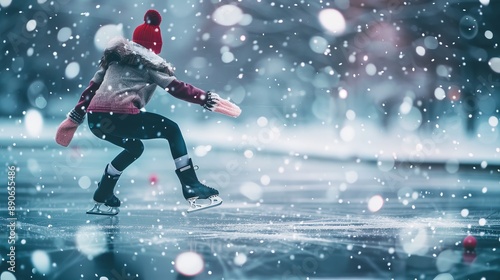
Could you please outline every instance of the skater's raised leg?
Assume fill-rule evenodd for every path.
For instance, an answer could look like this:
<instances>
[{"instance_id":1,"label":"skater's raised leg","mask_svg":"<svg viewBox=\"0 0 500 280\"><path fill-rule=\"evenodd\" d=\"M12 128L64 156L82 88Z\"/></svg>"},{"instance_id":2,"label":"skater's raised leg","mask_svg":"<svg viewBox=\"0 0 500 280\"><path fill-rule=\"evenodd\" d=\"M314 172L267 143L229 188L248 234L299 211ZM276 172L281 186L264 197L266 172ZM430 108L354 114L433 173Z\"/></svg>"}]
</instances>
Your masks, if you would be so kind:
<instances>
[{"instance_id":1,"label":"skater's raised leg","mask_svg":"<svg viewBox=\"0 0 500 280\"><path fill-rule=\"evenodd\" d=\"M192 163L192 161L186 154L183 159L177 158L175 161L177 169L176 168L176 173L181 183L184 198L189 202L190 208L186 211L189 212L197 211L217 206L221 204L222 200L219 196L219 192L215 189L207 186L201 183L198 179L195 172L195 168ZM207 199L210 201L206 204L201 204L196 201L199 199ZM187 159L187 164L182 167L182 162Z\"/></svg>"}]
</instances>

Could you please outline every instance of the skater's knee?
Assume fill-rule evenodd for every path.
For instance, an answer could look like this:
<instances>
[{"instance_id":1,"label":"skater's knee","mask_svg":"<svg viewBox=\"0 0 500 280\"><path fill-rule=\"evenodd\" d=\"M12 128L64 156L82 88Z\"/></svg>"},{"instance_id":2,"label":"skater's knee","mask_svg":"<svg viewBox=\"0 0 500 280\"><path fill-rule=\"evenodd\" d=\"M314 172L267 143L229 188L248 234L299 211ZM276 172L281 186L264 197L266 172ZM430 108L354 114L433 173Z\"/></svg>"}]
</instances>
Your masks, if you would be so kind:
<instances>
[{"instance_id":1,"label":"skater's knee","mask_svg":"<svg viewBox=\"0 0 500 280\"><path fill-rule=\"evenodd\" d=\"M144 146L142 142L138 140L135 139L131 141L127 148L127 151L135 157L136 159L140 157L144 151Z\"/></svg>"},{"instance_id":2,"label":"skater's knee","mask_svg":"<svg viewBox=\"0 0 500 280\"><path fill-rule=\"evenodd\" d=\"M141 156L144 151L144 146L142 142L137 142L139 143L136 148L135 153L134 153L137 158Z\"/></svg>"},{"instance_id":3,"label":"skater's knee","mask_svg":"<svg viewBox=\"0 0 500 280\"><path fill-rule=\"evenodd\" d=\"M165 127L165 134L164 132L165 137L167 140L174 139L182 135L182 133L178 124L174 122L170 122L168 126Z\"/></svg>"}]
</instances>

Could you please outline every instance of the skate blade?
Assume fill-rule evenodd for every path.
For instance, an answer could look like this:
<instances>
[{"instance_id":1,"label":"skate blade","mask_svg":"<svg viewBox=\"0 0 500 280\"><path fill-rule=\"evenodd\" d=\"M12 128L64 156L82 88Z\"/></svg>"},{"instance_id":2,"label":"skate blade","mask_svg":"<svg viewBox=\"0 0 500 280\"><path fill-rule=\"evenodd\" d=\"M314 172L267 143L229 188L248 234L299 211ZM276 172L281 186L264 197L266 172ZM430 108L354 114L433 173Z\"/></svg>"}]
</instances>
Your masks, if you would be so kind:
<instances>
[{"instance_id":1,"label":"skate blade","mask_svg":"<svg viewBox=\"0 0 500 280\"><path fill-rule=\"evenodd\" d=\"M200 204L196 203L197 197L191 198L187 200L190 204L190 206L186 213L189 213L194 212L206 209L215 207L221 205L223 201L219 196L215 195L208 198L210 200L210 204Z\"/></svg>"},{"instance_id":2,"label":"skate blade","mask_svg":"<svg viewBox=\"0 0 500 280\"><path fill-rule=\"evenodd\" d=\"M119 208L117 207L111 207L104 205L107 209L101 209L102 203L96 203L93 208L87 211L86 214L100 215L113 216L118 214L119 212Z\"/></svg>"}]
</instances>

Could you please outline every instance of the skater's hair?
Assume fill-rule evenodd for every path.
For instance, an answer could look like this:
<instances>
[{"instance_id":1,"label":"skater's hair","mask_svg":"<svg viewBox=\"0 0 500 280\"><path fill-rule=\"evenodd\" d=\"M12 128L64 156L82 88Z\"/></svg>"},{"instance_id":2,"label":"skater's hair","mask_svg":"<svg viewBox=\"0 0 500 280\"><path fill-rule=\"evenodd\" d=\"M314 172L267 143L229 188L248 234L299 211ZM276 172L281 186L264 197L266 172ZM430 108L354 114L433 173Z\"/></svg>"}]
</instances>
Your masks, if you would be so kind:
<instances>
[{"instance_id":1,"label":"skater's hair","mask_svg":"<svg viewBox=\"0 0 500 280\"><path fill-rule=\"evenodd\" d=\"M119 54L113 51L110 51L106 50L100 61L100 62L99 66L106 68L108 68L109 64L113 62L120 62L121 60L121 58Z\"/></svg>"}]
</instances>

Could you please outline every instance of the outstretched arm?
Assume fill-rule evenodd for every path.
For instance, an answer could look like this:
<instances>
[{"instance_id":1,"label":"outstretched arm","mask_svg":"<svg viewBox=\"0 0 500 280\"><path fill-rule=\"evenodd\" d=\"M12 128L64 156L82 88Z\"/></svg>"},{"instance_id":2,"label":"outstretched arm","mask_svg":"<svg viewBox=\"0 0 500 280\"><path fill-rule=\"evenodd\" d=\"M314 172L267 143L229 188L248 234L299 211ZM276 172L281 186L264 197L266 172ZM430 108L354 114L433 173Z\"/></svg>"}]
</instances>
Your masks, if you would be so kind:
<instances>
[{"instance_id":1,"label":"outstretched arm","mask_svg":"<svg viewBox=\"0 0 500 280\"><path fill-rule=\"evenodd\" d=\"M173 96L182 100L193 103L198 104L203 106L205 104L207 97L207 92L204 91L194 86L184 82L174 79L168 85L165 89Z\"/></svg>"},{"instance_id":2,"label":"outstretched arm","mask_svg":"<svg viewBox=\"0 0 500 280\"><path fill-rule=\"evenodd\" d=\"M153 82L162 87L173 96L182 100L201 105L207 110L224 114L233 117L238 117L242 110L236 105L228 100L223 99L215 93L202 90L194 86L176 79L176 77L157 71L150 72Z\"/></svg>"},{"instance_id":3,"label":"outstretched arm","mask_svg":"<svg viewBox=\"0 0 500 280\"><path fill-rule=\"evenodd\" d=\"M233 117L237 117L241 114L241 109L236 105L228 100L222 99L219 95L215 93L210 91L206 92L191 85L177 80L173 80L169 85L167 89L169 93L178 98L186 101L198 104L202 106L207 110L215 112L220 113Z\"/></svg>"}]
</instances>

